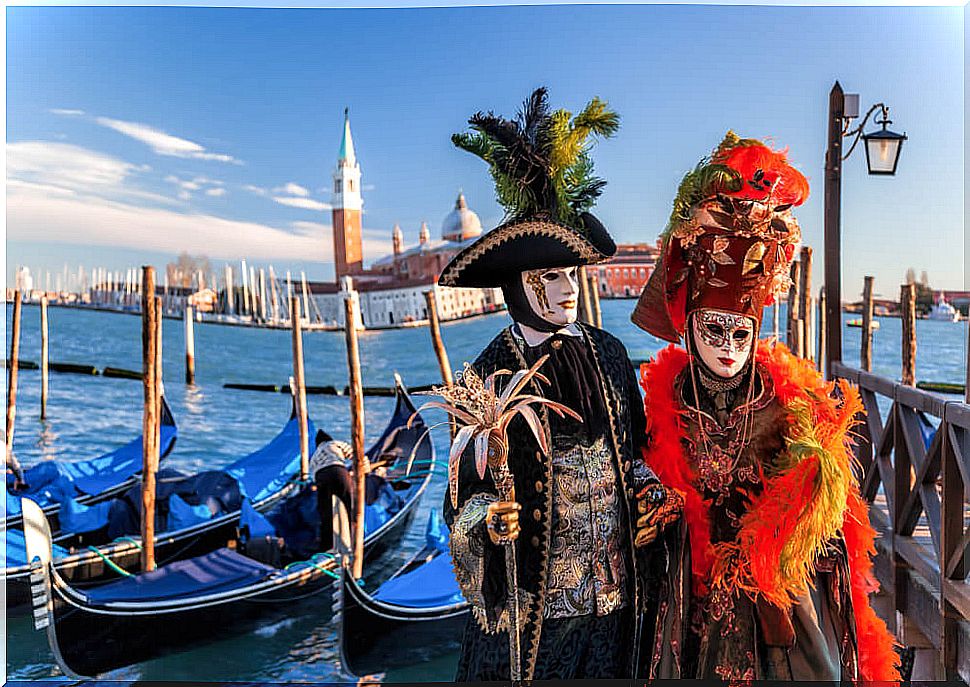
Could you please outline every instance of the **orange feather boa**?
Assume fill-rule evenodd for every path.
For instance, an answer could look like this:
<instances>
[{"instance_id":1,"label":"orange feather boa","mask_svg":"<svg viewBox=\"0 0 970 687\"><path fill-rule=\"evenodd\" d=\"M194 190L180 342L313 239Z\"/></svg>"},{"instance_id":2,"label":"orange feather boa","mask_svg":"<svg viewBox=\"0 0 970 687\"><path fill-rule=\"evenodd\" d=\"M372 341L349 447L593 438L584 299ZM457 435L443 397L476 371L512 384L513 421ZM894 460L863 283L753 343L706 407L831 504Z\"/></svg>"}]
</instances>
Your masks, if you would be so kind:
<instances>
[{"instance_id":1,"label":"orange feather boa","mask_svg":"<svg viewBox=\"0 0 970 687\"><path fill-rule=\"evenodd\" d=\"M763 476L764 490L753 499L734 542L712 545L710 530L710 505L696 485L696 474L684 451L686 411L674 396L674 381L690 360L686 351L670 345L641 368L641 384L645 391L645 411L651 442L643 457L665 485L685 493L685 518L690 530L692 577L696 594L706 595L713 584L735 586L786 609L811 583L815 562L825 543L840 531L846 542L861 678L868 681L897 681L899 660L894 650L895 640L869 605L868 595L879 588L872 574L875 532L869 524L868 513L853 475L850 432L863 408L856 388L844 382L826 383L810 363L793 356L783 344L759 345L756 358L770 373L778 400L787 411L786 450L775 462L780 469L774 476Z\"/></svg>"}]
</instances>

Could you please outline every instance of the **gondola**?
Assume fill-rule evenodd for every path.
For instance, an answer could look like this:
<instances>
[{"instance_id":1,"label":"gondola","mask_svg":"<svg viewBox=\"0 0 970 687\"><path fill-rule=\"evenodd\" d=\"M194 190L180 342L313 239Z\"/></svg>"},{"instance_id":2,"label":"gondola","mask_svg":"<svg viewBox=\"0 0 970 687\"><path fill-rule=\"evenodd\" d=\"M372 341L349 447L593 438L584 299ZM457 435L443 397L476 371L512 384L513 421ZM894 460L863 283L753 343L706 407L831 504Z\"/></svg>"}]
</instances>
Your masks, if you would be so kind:
<instances>
[{"instance_id":1,"label":"gondola","mask_svg":"<svg viewBox=\"0 0 970 687\"><path fill-rule=\"evenodd\" d=\"M272 544L300 533L287 531L284 513L298 511L316 500L316 493L307 485L273 509L261 515L249 507L243 515L239 535L232 545L87 590L79 590L66 581L53 564L46 522L37 509L25 503L27 551L34 564L30 570L36 628L45 629L53 653L62 671L70 677L91 676L247 631L251 621L266 613L279 610L325 588L338 574L340 552L320 552L286 564L284 559L272 560L267 551L279 550ZM367 453L372 465L383 462L387 467L387 485L401 500L393 510L381 502L367 506L365 517L365 560L374 558L396 543L406 531L434 470L434 448L430 441L417 442L427 427L418 416L410 429L405 425L415 409L403 387L399 387L395 412L383 434ZM413 449L415 470L406 475L406 466ZM346 531L337 540L347 542ZM255 545L267 541L271 546Z\"/></svg>"},{"instance_id":2,"label":"gondola","mask_svg":"<svg viewBox=\"0 0 970 687\"><path fill-rule=\"evenodd\" d=\"M448 532L435 511L431 512L426 533L426 545L411 559L372 593L365 591L346 569L342 569L338 616L340 651L342 667L348 678L383 674L389 669L416 664L436 657L449 650L457 650L470 609L455 580L448 545Z\"/></svg>"},{"instance_id":3,"label":"gondola","mask_svg":"<svg viewBox=\"0 0 970 687\"><path fill-rule=\"evenodd\" d=\"M159 470L157 482L167 492L164 501L160 492L156 505L165 509L165 521L156 516L155 552L157 562L163 563L204 553L224 545L235 534L244 505L257 511L270 509L297 487L300 461L299 424L292 409L288 422L272 440L261 448L223 468L187 476L172 470ZM125 494L87 506L72 503L61 513L76 521L53 537L54 563L61 578L79 587L86 587L115 579L139 565L141 550L139 530L140 483L136 482ZM7 601L7 611L27 610L30 599L28 559L22 534L12 530L5 532ZM178 493L192 492L194 501L204 501L211 505L190 506ZM311 437L315 429L309 421Z\"/></svg>"},{"instance_id":4,"label":"gondola","mask_svg":"<svg viewBox=\"0 0 970 687\"><path fill-rule=\"evenodd\" d=\"M29 498L40 506L51 523L52 530L56 534L60 528L58 512L62 502L71 499L81 506L91 506L118 496L138 482L142 463L142 437L140 436L117 449L96 458L72 462L53 460L40 462L26 469L23 474L28 488L14 490L14 475L7 475L6 486L7 490L4 516L1 528L19 528L22 524L20 503L23 496ZM173 415L163 394L159 446L160 459L167 457L175 446L178 432Z\"/></svg>"}]
</instances>

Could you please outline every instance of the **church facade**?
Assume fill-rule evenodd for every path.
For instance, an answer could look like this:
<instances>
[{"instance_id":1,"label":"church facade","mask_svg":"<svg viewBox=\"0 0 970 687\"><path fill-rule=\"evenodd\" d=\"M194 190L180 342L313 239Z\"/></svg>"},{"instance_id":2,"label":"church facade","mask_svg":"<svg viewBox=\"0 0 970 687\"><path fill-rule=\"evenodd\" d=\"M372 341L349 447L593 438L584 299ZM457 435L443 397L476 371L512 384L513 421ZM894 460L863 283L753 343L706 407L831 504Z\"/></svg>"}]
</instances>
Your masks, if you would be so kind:
<instances>
[{"instance_id":1,"label":"church facade","mask_svg":"<svg viewBox=\"0 0 970 687\"><path fill-rule=\"evenodd\" d=\"M439 239L432 239L431 231L426 222L421 225L418 245L405 247L401 227L396 224L392 231L393 252L374 261L369 268L365 268L362 246L362 219L361 168L356 156L348 115L345 111L344 128L335 170L331 200L336 282L310 282L309 291L324 322L343 326L344 299L349 295L359 299L361 319L357 327L376 328L407 326L427 319L426 291L434 291L440 320L447 321L496 311L505 307L500 289L460 289L437 286L437 278L453 256L480 236L482 229L478 216L469 208L463 194L459 193L454 208L443 220Z\"/></svg>"}]
</instances>

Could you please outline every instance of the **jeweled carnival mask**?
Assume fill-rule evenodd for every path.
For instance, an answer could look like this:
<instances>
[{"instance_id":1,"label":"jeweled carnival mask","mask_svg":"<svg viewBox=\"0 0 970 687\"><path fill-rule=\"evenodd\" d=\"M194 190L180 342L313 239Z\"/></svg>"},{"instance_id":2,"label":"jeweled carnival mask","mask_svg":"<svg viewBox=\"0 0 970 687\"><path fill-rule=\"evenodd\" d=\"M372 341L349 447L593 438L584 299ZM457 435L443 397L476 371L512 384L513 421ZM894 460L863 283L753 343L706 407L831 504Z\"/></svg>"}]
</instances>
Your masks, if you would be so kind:
<instances>
[{"instance_id":1,"label":"jeweled carnival mask","mask_svg":"<svg viewBox=\"0 0 970 687\"><path fill-rule=\"evenodd\" d=\"M713 309L702 309L694 312L691 319L693 343L697 353L708 369L723 378L731 378L737 375L745 366L751 354L755 337L755 323L752 318L734 313Z\"/></svg>"},{"instance_id":2,"label":"jeweled carnival mask","mask_svg":"<svg viewBox=\"0 0 970 687\"><path fill-rule=\"evenodd\" d=\"M575 322L578 315L578 303L577 299L579 291L577 267L567 267L526 271L522 273L523 288L530 306L535 314L552 324L564 327Z\"/></svg>"}]
</instances>

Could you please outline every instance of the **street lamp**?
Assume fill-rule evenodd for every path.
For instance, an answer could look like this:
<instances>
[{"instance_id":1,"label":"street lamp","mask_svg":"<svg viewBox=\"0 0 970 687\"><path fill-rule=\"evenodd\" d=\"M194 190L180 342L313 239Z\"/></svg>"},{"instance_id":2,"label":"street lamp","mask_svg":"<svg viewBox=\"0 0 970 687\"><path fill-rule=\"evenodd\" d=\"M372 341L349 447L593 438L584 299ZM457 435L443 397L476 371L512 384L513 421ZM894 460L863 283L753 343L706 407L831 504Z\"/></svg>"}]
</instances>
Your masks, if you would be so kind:
<instances>
[{"instance_id":1,"label":"street lamp","mask_svg":"<svg viewBox=\"0 0 970 687\"><path fill-rule=\"evenodd\" d=\"M828 378L832 377L832 363L841 362L842 336L841 305L841 182L842 162L850 156L860 140L864 141L869 175L894 175L903 143L908 136L891 131L886 127L893 122L888 119L889 109L883 102L873 105L856 128L848 130L852 120L858 117L858 94L846 95L837 81L830 92L828 130L828 143L825 166L824 198L826 321L826 370ZM866 134L864 129L869 119L878 109L879 114L874 123L882 126L881 130ZM843 139L854 137L848 151L842 155Z\"/></svg>"},{"instance_id":2,"label":"street lamp","mask_svg":"<svg viewBox=\"0 0 970 687\"><path fill-rule=\"evenodd\" d=\"M903 143L907 139L906 135L891 131L886 127L893 122L888 118L889 108L883 103L878 103L870 108L860 124L851 131L844 131L843 138L855 137L850 148L842 159L848 159L861 138L865 146L868 170L870 175L894 175ZM843 112L844 130L848 129L851 119L857 116L857 95L849 94L844 96L847 104L846 112ZM873 123L883 126L881 130L869 133L863 133L868 120L876 110L880 111Z\"/></svg>"}]
</instances>

